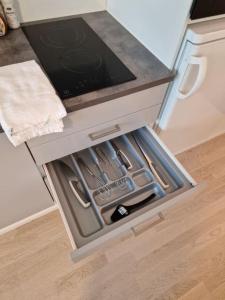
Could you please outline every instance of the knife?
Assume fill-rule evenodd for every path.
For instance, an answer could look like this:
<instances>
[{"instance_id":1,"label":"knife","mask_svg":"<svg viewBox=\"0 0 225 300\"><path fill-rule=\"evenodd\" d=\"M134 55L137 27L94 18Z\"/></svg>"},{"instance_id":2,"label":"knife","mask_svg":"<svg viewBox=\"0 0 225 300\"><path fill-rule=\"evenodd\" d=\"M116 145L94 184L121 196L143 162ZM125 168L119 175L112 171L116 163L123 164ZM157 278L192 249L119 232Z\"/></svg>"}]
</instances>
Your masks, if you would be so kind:
<instances>
[{"instance_id":1,"label":"knife","mask_svg":"<svg viewBox=\"0 0 225 300\"><path fill-rule=\"evenodd\" d=\"M132 169L133 167L132 163L131 162L125 153L120 149L119 148L113 141L110 141L113 148L116 153L116 154L120 161L126 168L128 170Z\"/></svg>"},{"instance_id":2,"label":"knife","mask_svg":"<svg viewBox=\"0 0 225 300\"><path fill-rule=\"evenodd\" d=\"M158 173L154 164L150 157L149 157L144 149L136 137L132 133L132 136L134 140L147 162L149 167L153 174L161 185L165 190L169 188L171 186L165 182L164 181L160 176Z\"/></svg>"},{"instance_id":3,"label":"knife","mask_svg":"<svg viewBox=\"0 0 225 300\"><path fill-rule=\"evenodd\" d=\"M157 194L153 193L145 199L140 202L137 203L132 205L127 206L123 205L118 205L115 210L111 216L111 220L112 222L116 222L127 216L132 213L146 205L148 203L152 201L157 196L155 195Z\"/></svg>"},{"instance_id":4,"label":"knife","mask_svg":"<svg viewBox=\"0 0 225 300\"><path fill-rule=\"evenodd\" d=\"M67 176L68 182L73 193L76 198L83 207L86 208L90 207L91 203L90 202L86 200L85 195L86 194L81 182L74 172L72 168L62 161L60 161L60 165L62 170L63 170L63 173Z\"/></svg>"}]
</instances>

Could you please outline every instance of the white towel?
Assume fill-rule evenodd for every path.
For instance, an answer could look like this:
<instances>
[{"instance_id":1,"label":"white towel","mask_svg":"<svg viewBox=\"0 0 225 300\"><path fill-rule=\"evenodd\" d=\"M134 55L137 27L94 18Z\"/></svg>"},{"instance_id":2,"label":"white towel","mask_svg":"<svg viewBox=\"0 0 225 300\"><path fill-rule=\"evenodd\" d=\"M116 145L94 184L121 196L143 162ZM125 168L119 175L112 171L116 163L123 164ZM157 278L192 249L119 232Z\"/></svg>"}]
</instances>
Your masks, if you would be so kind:
<instances>
[{"instance_id":1,"label":"white towel","mask_svg":"<svg viewBox=\"0 0 225 300\"><path fill-rule=\"evenodd\" d=\"M0 123L10 141L16 146L34 137L56 132L63 132L63 123L62 118L66 116L66 111L61 101L55 92L48 79L43 72L38 64L34 61L29 61L27 62L5 66L0 68Z\"/></svg>"}]
</instances>

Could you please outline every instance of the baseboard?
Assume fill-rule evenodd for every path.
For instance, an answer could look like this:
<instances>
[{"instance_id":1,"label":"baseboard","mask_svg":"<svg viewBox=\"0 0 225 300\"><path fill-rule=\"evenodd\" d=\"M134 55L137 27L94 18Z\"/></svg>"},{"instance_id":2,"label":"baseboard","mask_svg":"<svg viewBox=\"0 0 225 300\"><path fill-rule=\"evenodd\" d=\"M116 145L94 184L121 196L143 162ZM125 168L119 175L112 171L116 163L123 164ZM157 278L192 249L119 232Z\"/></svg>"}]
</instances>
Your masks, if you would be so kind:
<instances>
[{"instance_id":1,"label":"baseboard","mask_svg":"<svg viewBox=\"0 0 225 300\"><path fill-rule=\"evenodd\" d=\"M50 207L37 213L30 216L26 218L12 224L8 226L1 229L0 230L0 236L18 228L19 227L24 225L36 219L46 215L56 210L57 209L57 205L54 205Z\"/></svg>"},{"instance_id":2,"label":"baseboard","mask_svg":"<svg viewBox=\"0 0 225 300\"><path fill-rule=\"evenodd\" d=\"M224 130L223 132L217 134L213 136L207 137L207 138L200 141L196 143L191 145L191 146L186 147L181 150L177 151L176 150L173 154L176 156L187 151L197 147L214 139L218 138L220 136L225 134Z\"/></svg>"}]
</instances>

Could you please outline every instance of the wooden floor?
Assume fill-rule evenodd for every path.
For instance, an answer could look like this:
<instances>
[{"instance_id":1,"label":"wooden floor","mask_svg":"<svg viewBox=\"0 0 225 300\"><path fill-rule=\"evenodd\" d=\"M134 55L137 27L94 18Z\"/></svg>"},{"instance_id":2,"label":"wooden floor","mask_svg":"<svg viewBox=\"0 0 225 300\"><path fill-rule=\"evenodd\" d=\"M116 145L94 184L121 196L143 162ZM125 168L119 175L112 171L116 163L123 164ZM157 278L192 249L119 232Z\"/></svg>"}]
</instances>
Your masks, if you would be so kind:
<instances>
[{"instance_id":1,"label":"wooden floor","mask_svg":"<svg viewBox=\"0 0 225 300\"><path fill-rule=\"evenodd\" d=\"M199 300L218 299L225 300L225 135L224 135L185 153L181 154L178 158L185 166L197 181L207 181L207 189L197 197L179 204L164 213L159 218L152 221L147 228L142 228L134 234L130 234L121 240L111 243L104 249L75 265L70 261L69 254L71 248L59 215L57 211L48 215L5 235L0 238L0 300L33 300L37 299L86 300L129 300L168 299Z\"/></svg>"}]
</instances>

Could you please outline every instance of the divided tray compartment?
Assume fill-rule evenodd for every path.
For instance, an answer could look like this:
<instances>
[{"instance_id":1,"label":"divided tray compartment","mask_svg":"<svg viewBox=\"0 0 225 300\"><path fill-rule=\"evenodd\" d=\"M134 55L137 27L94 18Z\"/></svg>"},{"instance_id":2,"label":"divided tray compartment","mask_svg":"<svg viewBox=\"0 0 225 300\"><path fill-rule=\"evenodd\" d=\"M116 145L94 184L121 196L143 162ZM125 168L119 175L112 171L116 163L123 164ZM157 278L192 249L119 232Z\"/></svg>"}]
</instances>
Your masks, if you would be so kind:
<instances>
[{"instance_id":1,"label":"divided tray compartment","mask_svg":"<svg viewBox=\"0 0 225 300\"><path fill-rule=\"evenodd\" d=\"M165 183L169 184L169 188L165 189L166 193L172 193L179 189L183 187L183 182L180 178L179 174L176 173L176 168L172 168L164 154L162 152L162 156L159 146L154 140L149 138L149 133L146 128L142 128L127 134L127 137L134 148L143 161L145 165L145 169L149 171L157 183L157 179L153 175L149 167L145 158L137 145L133 137L134 135L138 141L142 146L147 154L150 158L154 164L159 175Z\"/></svg>"},{"instance_id":2,"label":"divided tray compartment","mask_svg":"<svg viewBox=\"0 0 225 300\"><path fill-rule=\"evenodd\" d=\"M126 135L122 135L110 141L111 145L114 144L121 150L125 153L132 165L132 167L127 171L131 173L132 173L144 167L144 163L142 159L138 154L134 147L133 146L130 142Z\"/></svg>"},{"instance_id":3,"label":"divided tray compartment","mask_svg":"<svg viewBox=\"0 0 225 300\"><path fill-rule=\"evenodd\" d=\"M61 159L54 162L55 169L65 196L67 200L66 204L71 212L77 226L78 231L77 235L79 235L84 238L91 236L102 229L103 225L102 218L98 216L95 208L92 204L88 208L84 208L79 202L74 195L72 190L69 184L69 176L66 174L64 165L69 168L73 171L75 176L80 180L81 179L74 165L72 158L69 156ZM91 201L91 199L86 192L85 197ZM84 188L86 191L85 185Z\"/></svg>"},{"instance_id":4,"label":"divided tray compartment","mask_svg":"<svg viewBox=\"0 0 225 300\"><path fill-rule=\"evenodd\" d=\"M143 170L137 171L137 172L133 174L132 179L133 177L133 180L137 186L141 187L145 186L154 181L153 174L152 176L151 172L145 169L141 169Z\"/></svg>"},{"instance_id":5,"label":"divided tray compartment","mask_svg":"<svg viewBox=\"0 0 225 300\"><path fill-rule=\"evenodd\" d=\"M92 148L96 155L100 165L102 169L107 176L109 180L114 181L126 175L126 170L125 166L122 165L111 145L109 141L100 144Z\"/></svg>"},{"instance_id":6,"label":"divided tray compartment","mask_svg":"<svg viewBox=\"0 0 225 300\"><path fill-rule=\"evenodd\" d=\"M73 161L76 168L81 178L91 200L92 205L97 213L98 217L100 218L103 225L103 231L111 230L107 227L111 227L113 225L117 227L120 222L127 222L129 217L129 216L118 222L114 223L111 220L111 216L119 204L131 205L139 202L145 199L153 193L157 196L150 202L130 215L140 214L142 210L146 209L152 203L160 199L166 195L165 191L161 188L159 184L153 181L153 178L149 172L143 168L138 171L140 174L146 172L151 180L151 181L144 186L138 186L133 179L133 174L137 176L137 172L128 173L123 177L118 180L114 181L108 179L107 184L95 190L90 189L86 181L78 163L78 157L81 157L79 152L76 154L72 155ZM100 196L102 195L107 195L105 191L108 191L109 188L112 192L105 199ZM140 165L142 167L141 160L138 156L137 159L140 159ZM121 188L119 187L119 183L121 184ZM90 148L89 150L94 150ZM80 152L84 153L83 151ZM143 184L143 177L142 182Z\"/></svg>"},{"instance_id":7,"label":"divided tray compartment","mask_svg":"<svg viewBox=\"0 0 225 300\"><path fill-rule=\"evenodd\" d=\"M85 150L80 151L72 156L74 164L81 178L89 196L92 204L97 212L98 217L100 218L104 228L113 224L111 221L111 215L119 204L125 203L126 204L135 203L144 199L154 192L156 194L155 201L165 196L166 194L160 186L159 184L154 181L154 178L149 170L145 166L144 162L126 136L125 135L113 140L117 147L123 151L129 158L132 162L132 167L129 171L121 164L119 160L117 162L121 168L122 172L118 176L119 179L113 180L109 177L117 178L109 175L113 173L111 172L110 167L113 169L114 167L110 162L106 168L104 161L105 159L102 155L100 149L104 150L104 154L108 155L107 160L116 160L117 156L115 151L110 142L106 142ZM89 166L92 171L97 169L92 165L98 163L96 164L100 165L100 169L107 180L107 182L103 182L101 187L95 188L89 188L95 186L86 180L90 180L79 164L79 160L80 156L86 162L92 163ZM137 211L142 210L140 207ZM121 174L124 176L120 178Z\"/></svg>"},{"instance_id":8,"label":"divided tray compartment","mask_svg":"<svg viewBox=\"0 0 225 300\"><path fill-rule=\"evenodd\" d=\"M162 189L158 183L153 183L143 189L139 188L132 194L122 198L110 203L110 204L103 207L102 206L101 213L104 220L105 224L110 225L122 222L127 221L132 215L139 214L147 208L148 209L150 204L152 204L166 195L166 194L163 189ZM143 200L144 200L148 197L154 193L156 194L155 198L151 200L151 201L128 216L122 219L117 222L116 223L112 222L111 217L118 205L124 205L129 206L138 203Z\"/></svg>"},{"instance_id":9,"label":"divided tray compartment","mask_svg":"<svg viewBox=\"0 0 225 300\"><path fill-rule=\"evenodd\" d=\"M76 160L83 177L84 180L87 184L88 188L94 190L106 184L108 180L106 175L101 167L97 157L91 148L90 148L83 150L76 154ZM91 175L91 173L96 175L95 176Z\"/></svg>"},{"instance_id":10,"label":"divided tray compartment","mask_svg":"<svg viewBox=\"0 0 225 300\"><path fill-rule=\"evenodd\" d=\"M124 177L122 178L117 180L113 182L106 186L108 187L110 192L108 194L104 192L104 187L102 190L101 188L94 192L93 195L94 199L96 202L98 206L102 206L112 202L115 200L127 195L135 190L135 187L132 181L129 177Z\"/></svg>"}]
</instances>

